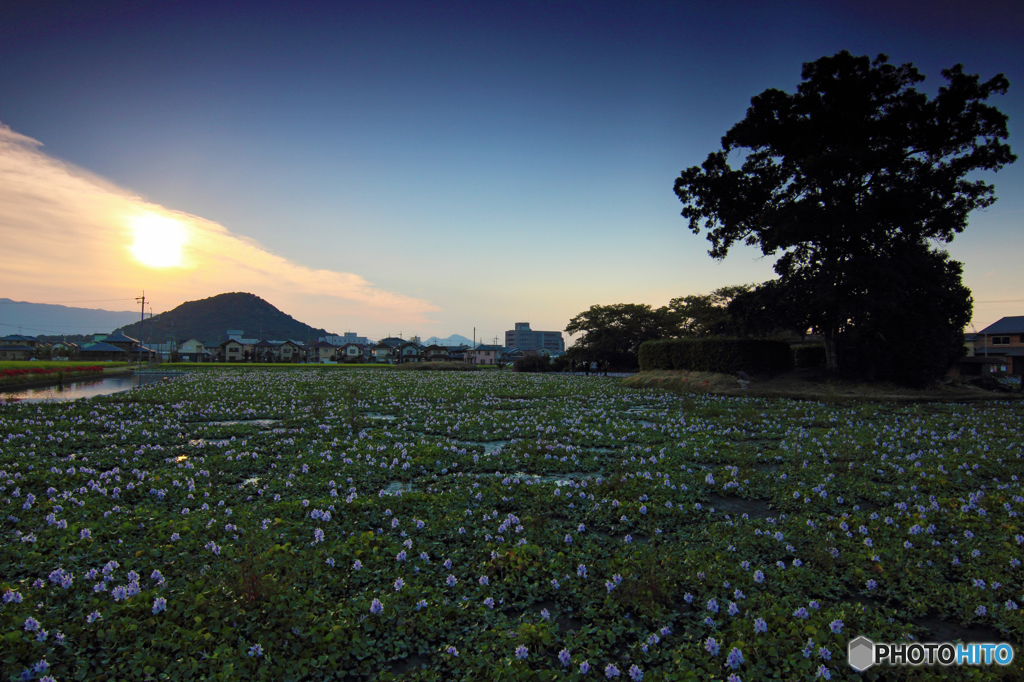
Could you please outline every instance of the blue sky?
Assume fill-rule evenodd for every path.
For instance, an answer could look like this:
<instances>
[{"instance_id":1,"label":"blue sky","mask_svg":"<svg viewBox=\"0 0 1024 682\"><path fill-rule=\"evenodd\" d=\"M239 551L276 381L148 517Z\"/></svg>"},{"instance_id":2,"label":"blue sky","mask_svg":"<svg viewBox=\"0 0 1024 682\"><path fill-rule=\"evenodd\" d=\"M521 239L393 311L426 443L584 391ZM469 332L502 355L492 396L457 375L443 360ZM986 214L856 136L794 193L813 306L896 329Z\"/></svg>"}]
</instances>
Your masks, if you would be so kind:
<instances>
[{"instance_id":1,"label":"blue sky","mask_svg":"<svg viewBox=\"0 0 1024 682\"><path fill-rule=\"evenodd\" d=\"M225 291L252 291L309 324L376 337L392 334L499 336L516 321L529 320L535 328L559 330L589 305L628 302L664 305L673 297L772 278L772 262L739 248L720 264L708 257L704 236L690 235L671 187L681 169L702 162L728 128L743 117L751 97L770 87L794 90L802 63L843 50L915 64L929 78L921 87L932 93L943 83L939 71L958 62L984 78L1005 72L1011 91L992 102L1010 116L1011 144L1020 155L1024 100L1024 7L1018 2L742 2L708 3L544 2L318 3L118 2L7 2L0 11L0 117L19 156L8 171L45 179L14 203L25 213L51 201L38 215L0 213L0 236L13 237L21 252L8 250L0 287L9 298L46 302L135 297L144 288L158 311ZM975 295L978 329L1004 315L1024 314L1024 161L992 176L1000 200L949 246ZM127 254L122 216L143 209L202 227L213 242L182 267L138 267ZM50 242L75 246L75 259L42 259L47 224L81 221L50 233ZM72 199L46 189L74 185ZM105 198L89 200L89 186Z\"/></svg>"}]
</instances>

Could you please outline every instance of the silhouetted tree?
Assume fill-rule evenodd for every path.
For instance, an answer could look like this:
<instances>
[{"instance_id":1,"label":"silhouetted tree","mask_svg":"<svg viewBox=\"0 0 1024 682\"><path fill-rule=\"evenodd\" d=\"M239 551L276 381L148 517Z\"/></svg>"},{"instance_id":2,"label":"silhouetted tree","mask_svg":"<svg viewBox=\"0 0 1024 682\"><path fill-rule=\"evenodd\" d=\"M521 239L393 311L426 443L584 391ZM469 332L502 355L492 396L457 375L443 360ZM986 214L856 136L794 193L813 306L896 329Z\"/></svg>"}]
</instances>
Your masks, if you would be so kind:
<instances>
[{"instance_id":1,"label":"silhouetted tree","mask_svg":"<svg viewBox=\"0 0 1024 682\"><path fill-rule=\"evenodd\" d=\"M1007 144L1007 116L985 102L993 93L1005 94L1009 83L1002 73L983 83L958 65L941 72L947 82L933 99L913 87L924 79L912 64L890 65L885 54L872 60L845 52L803 64L802 81L794 95L772 88L754 97L744 119L732 127L722 139L722 151L711 153L703 164L682 171L674 190L685 206L682 212L694 234L706 228L712 257L722 260L737 241L760 247L765 256L781 254L775 266L782 287L806 307L807 321L824 336L829 369L839 369L845 337L875 338L891 306L908 309L921 282L905 281L908 288L896 291L885 281L905 256L921 265L906 272L932 272L939 258L947 275L942 280L950 289L930 292L946 301L954 296L957 311L969 304L969 293L953 274L960 266L929 247L929 241L946 243L965 228L970 211L994 203L993 185L967 176L977 170L997 170L1016 159ZM728 157L736 152L742 164L738 169L731 168ZM924 330L945 336L949 329ZM891 349L905 342L889 339Z\"/></svg>"},{"instance_id":2,"label":"silhouetted tree","mask_svg":"<svg viewBox=\"0 0 1024 682\"><path fill-rule=\"evenodd\" d=\"M678 316L666 307L655 309L646 304L614 304L605 306L595 305L571 319L565 331L570 334L583 332L583 336L569 349L568 353L572 359L588 362L603 361L616 368L637 367L637 350L643 341L678 336Z\"/></svg>"}]
</instances>

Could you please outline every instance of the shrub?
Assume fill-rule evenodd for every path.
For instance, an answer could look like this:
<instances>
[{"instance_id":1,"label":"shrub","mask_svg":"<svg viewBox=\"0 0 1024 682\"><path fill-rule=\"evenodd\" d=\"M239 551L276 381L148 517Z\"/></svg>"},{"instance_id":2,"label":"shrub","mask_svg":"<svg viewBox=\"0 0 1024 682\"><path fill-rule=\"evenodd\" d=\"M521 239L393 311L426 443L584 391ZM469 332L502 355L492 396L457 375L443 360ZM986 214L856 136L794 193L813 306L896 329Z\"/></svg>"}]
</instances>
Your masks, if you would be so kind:
<instances>
[{"instance_id":1,"label":"shrub","mask_svg":"<svg viewBox=\"0 0 1024 682\"><path fill-rule=\"evenodd\" d=\"M552 367L551 362L549 357L541 353L531 352L527 352L523 357L516 360L513 365L514 372L545 372L550 371Z\"/></svg>"},{"instance_id":2,"label":"shrub","mask_svg":"<svg viewBox=\"0 0 1024 682\"><path fill-rule=\"evenodd\" d=\"M707 338L703 339L669 339L645 342L640 346L639 357L641 369L646 371L658 369L734 373L739 371L756 372L788 369L792 367L793 358L788 344L782 341L754 339Z\"/></svg>"}]
</instances>

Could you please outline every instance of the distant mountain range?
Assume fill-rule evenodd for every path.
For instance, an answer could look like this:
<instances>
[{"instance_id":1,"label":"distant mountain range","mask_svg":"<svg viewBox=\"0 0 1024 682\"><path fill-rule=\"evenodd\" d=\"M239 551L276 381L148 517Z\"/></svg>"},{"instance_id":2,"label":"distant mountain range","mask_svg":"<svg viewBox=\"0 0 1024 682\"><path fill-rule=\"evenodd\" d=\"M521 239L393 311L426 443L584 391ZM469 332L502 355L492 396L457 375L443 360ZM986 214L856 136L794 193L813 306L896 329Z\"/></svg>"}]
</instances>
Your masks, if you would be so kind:
<instances>
[{"instance_id":1,"label":"distant mountain range","mask_svg":"<svg viewBox=\"0 0 1024 682\"><path fill-rule=\"evenodd\" d=\"M242 330L244 338L271 340L285 340L290 339L306 342L329 334L323 329L317 329L296 320L263 299L249 293L225 293L205 299L183 303L172 310L120 328L125 335L150 343L166 343L172 336L178 344L193 338L207 344L219 344L227 339L227 330Z\"/></svg>"},{"instance_id":2,"label":"distant mountain range","mask_svg":"<svg viewBox=\"0 0 1024 682\"><path fill-rule=\"evenodd\" d=\"M0 336L16 334L57 337L64 335L70 336L109 332L118 327L139 319L140 311L112 311L100 309L81 308L52 304L45 304L16 301L6 298L0 298Z\"/></svg>"},{"instance_id":3,"label":"distant mountain range","mask_svg":"<svg viewBox=\"0 0 1024 682\"><path fill-rule=\"evenodd\" d=\"M455 346L464 345L472 345L472 339L457 334L453 334L445 338L441 338L434 336L422 341L423 345Z\"/></svg>"}]
</instances>

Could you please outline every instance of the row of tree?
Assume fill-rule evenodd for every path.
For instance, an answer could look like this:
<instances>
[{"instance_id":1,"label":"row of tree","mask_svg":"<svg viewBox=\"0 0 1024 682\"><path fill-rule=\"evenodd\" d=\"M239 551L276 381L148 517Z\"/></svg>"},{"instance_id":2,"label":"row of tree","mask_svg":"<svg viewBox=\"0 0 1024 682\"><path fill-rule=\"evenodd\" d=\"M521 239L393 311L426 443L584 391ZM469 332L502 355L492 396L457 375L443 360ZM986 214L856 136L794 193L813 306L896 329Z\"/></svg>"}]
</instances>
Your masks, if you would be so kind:
<instances>
[{"instance_id":1,"label":"row of tree","mask_svg":"<svg viewBox=\"0 0 1024 682\"><path fill-rule=\"evenodd\" d=\"M994 187L978 177L978 171L996 171L1017 159L1008 146L1007 116L984 101L993 95L1006 93L1009 83L1001 73L984 82L958 65L941 71L946 83L933 98L914 87L925 79L912 64L891 65L883 54L873 60L844 51L803 65L802 82L793 94L772 88L754 97L744 119L731 128L703 164L683 170L674 185L692 232L706 232L712 258L723 259L737 242L758 247L765 256L774 257L778 279L753 287L726 287L706 296L686 297L657 310L641 305L596 306L570 320L567 332L584 332L578 352L604 354L626 363L639 342L659 335L704 334L764 335L782 329L813 330L823 338L829 370L849 376L919 384L942 375L963 349L962 333L972 314L973 297L962 281L962 266L941 249L966 227L969 213L995 202Z\"/></svg>"}]
</instances>

